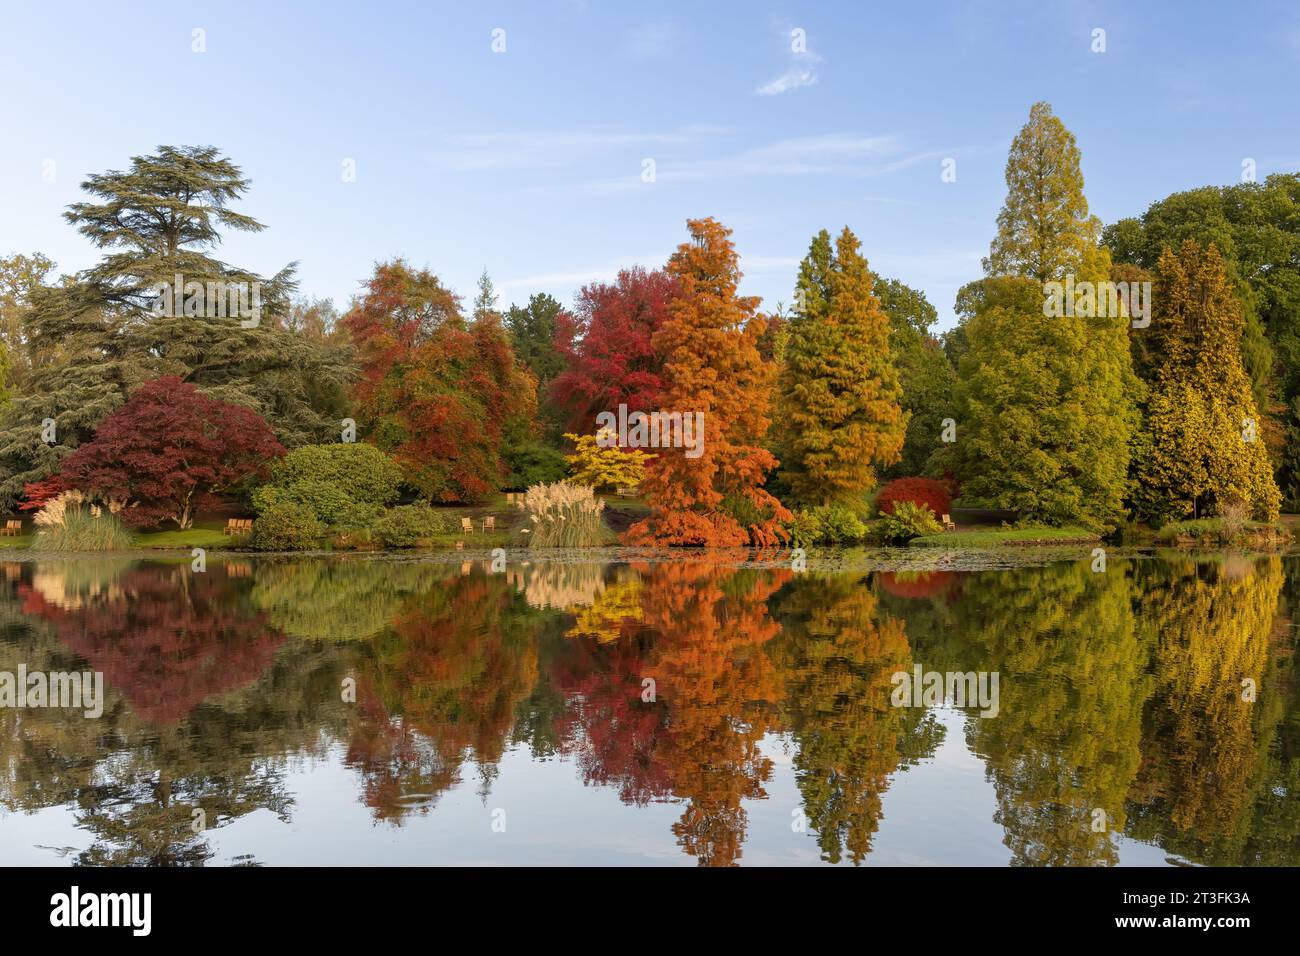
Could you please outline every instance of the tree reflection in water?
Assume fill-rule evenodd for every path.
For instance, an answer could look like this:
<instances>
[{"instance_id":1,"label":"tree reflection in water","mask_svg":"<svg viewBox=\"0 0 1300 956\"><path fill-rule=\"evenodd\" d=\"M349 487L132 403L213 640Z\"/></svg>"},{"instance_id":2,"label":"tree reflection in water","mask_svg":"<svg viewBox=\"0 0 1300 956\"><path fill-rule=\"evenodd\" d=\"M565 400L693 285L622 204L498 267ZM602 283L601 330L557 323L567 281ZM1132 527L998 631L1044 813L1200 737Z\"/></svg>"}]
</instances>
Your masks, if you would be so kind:
<instances>
[{"instance_id":1,"label":"tree reflection in water","mask_svg":"<svg viewBox=\"0 0 1300 956\"><path fill-rule=\"evenodd\" d=\"M602 789L631 808L666 802L681 808L670 838L701 865L736 865L753 838L750 809L782 785L772 755L785 749L811 837L825 862L864 862L889 826L885 797L898 774L933 760L945 732L932 709L890 707L891 675L919 663L928 671L999 671L1002 702L996 719L964 713L964 746L982 761L997 804L993 819L1015 865L1112 865L1128 837L1197 863L1294 864L1300 861L1300 684L1295 671L1293 611L1300 597L1300 562L1276 557L1164 555L1112 562L1098 575L1087 561L977 573L801 574L694 556L639 564L516 562L497 575L482 560L451 564L415 558L211 559L205 574L179 563L86 558L0 565L0 670L102 670L107 688L104 716L90 721L57 709L0 709L0 805L18 813L62 806L92 838L77 863L185 865L213 858L209 834L191 829L195 806L218 828L261 808L289 821L294 811L293 770L306 759L350 767L371 817L399 830L471 776L485 802L508 751L567 761L582 785ZM346 677L356 680L355 704L341 693ZM1243 700L1243 681L1254 682L1256 701Z\"/></svg>"}]
</instances>

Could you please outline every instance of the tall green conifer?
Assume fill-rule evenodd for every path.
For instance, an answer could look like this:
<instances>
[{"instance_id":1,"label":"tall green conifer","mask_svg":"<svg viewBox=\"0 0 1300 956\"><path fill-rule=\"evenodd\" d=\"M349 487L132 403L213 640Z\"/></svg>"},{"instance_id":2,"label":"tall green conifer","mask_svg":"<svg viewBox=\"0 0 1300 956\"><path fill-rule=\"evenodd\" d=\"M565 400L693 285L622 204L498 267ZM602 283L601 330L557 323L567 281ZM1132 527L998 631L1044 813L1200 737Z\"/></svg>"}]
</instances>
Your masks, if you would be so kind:
<instances>
[{"instance_id":1,"label":"tall green conifer","mask_svg":"<svg viewBox=\"0 0 1300 956\"><path fill-rule=\"evenodd\" d=\"M822 504L868 492L876 483L878 470L899 460L908 419L900 406L902 392L890 345L890 321L872 292L873 278L853 233L846 226L832 247L829 233L823 229L814 239L802 264L796 290L796 309L789 323L780 382L780 429L787 437L781 445L786 478L799 499Z\"/></svg>"},{"instance_id":2,"label":"tall green conifer","mask_svg":"<svg viewBox=\"0 0 1300 956\"><path fill-rule=\"evenodd\" d=\"M1019 512L1022 518L1059 524L1078 523L1100 529L1113 527L1122 516L1140 385L1133 373L1125 314L1048 316L1044 307L1050 282L1098 283L1109 279L1109 253L1098 245L1099 223L1088 211L1074 138L1045 103L1038 103L1013 143L1006 170L1008 194L985 267L988 278L961 290L958 309L967 311L964 330L968 347L959 364L957 440L947 460L963 483L962 497Z\"/></svg>"}]
</instances>

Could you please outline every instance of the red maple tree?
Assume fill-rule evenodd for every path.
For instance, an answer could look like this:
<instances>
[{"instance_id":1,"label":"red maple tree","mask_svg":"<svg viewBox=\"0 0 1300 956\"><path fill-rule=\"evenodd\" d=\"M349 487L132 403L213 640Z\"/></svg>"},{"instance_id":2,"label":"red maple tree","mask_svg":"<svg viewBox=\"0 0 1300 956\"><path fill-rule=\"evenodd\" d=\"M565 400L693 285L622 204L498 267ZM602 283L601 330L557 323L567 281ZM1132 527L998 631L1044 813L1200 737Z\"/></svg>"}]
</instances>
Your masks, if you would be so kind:
<instances>
[{"instance_id":1,"label":"red maple tree","mask_svg":"<svg viewBox=\"0 0 1300 956\"><path fill-rule=\"evenodd\" d=\"M265 474L271 461L285 453L269 425L254 410L208 397L178 376L165 376L142 385L125 404L97 427L94 437L63 460L57 479L60 490L77 489L107 501L120 501L127 505L121 516L136 527L154 527L170 519L182 530L191 526L195 513L218 502L217 494L247 478ZM47 481L28 488L29 495L48 496L53 486Z\"/></svg>"},{"instance_id":2,"label":"red maple tree","mask_svg":"<svg viewBox=\"0 0 1300 956\"><path fill-rule=\"evenodd\" d=\"M564 412L570 430L582 433L592 432L596 415L603 411L617 412L620 403L626 404L630 411L657 411L664 387L662 356L653 349L652 337L669 318L669 305L678 290L675 278L662 270L622 269L614 283L591 283L579 292L573 314L562 313L557 317L556 346L566 360L566 369L551 383L550 398Z\"/></svg>"}]
</instances>

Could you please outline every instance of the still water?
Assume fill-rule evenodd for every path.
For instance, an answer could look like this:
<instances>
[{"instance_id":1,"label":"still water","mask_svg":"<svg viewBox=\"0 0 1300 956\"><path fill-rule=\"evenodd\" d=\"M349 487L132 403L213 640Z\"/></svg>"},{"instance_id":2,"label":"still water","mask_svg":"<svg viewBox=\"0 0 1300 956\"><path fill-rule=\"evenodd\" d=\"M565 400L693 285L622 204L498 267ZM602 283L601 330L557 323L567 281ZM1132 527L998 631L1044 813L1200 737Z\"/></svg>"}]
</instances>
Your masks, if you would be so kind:
<instances>
[{"instance_id":1,"label":"still water","mask_svg":"<svg viewBox=\"0 0 1300 956\"><path fill-rule=\"evenodd\" d=\"M0 864L429 864L922 865L1300 864L1300 683L1295 660L1300 557L1142 555L1112 560L1102 574L1086 559L974 572L793 571L703 559L527 563L515 554L499 574L484 560L211 557L201 574L185 562L95 558L0 563L0 674L102 672L102 715L66 707L0 707ZM997 675L996 717L973 701L897 700L898 675L919 673Z\"/></svg>"}]
</instances>

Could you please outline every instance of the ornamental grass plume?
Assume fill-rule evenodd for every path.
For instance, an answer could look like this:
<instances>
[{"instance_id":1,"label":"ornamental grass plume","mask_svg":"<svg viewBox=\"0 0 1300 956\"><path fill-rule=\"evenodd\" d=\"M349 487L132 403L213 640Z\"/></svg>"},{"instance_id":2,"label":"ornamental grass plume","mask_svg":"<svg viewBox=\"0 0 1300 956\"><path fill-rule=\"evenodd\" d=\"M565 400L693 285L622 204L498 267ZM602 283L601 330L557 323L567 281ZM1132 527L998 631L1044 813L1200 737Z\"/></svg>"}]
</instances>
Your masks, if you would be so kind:
<instances>
[{"instance_id":1,"label":"ornamental grass plume","mask_svg":"<svg viewBox=\"0 0 1300 956\"><path fill-rule=\"evenodd\" d=\"M36 550L59 551L106 551L132 548L133 536L120 522L110 501L108 513L83 492L74 489L63 492L47 501L34 517L33 522L37 529L33 546Z\"/></svg>"},{"instance_id":2,"label":"ornamental grass plume","mask_svg":"<svg viewBox=\"0 0 1300 956\"><path fill-rule=\"evenodd\" d=\"M593 547L611 543L614 537L603 522L604 501L596 497L591 487L563 482L530 486L524 494L523 501L531 527L526 543L531 547Z\"/></svg>"}]
</instances>

